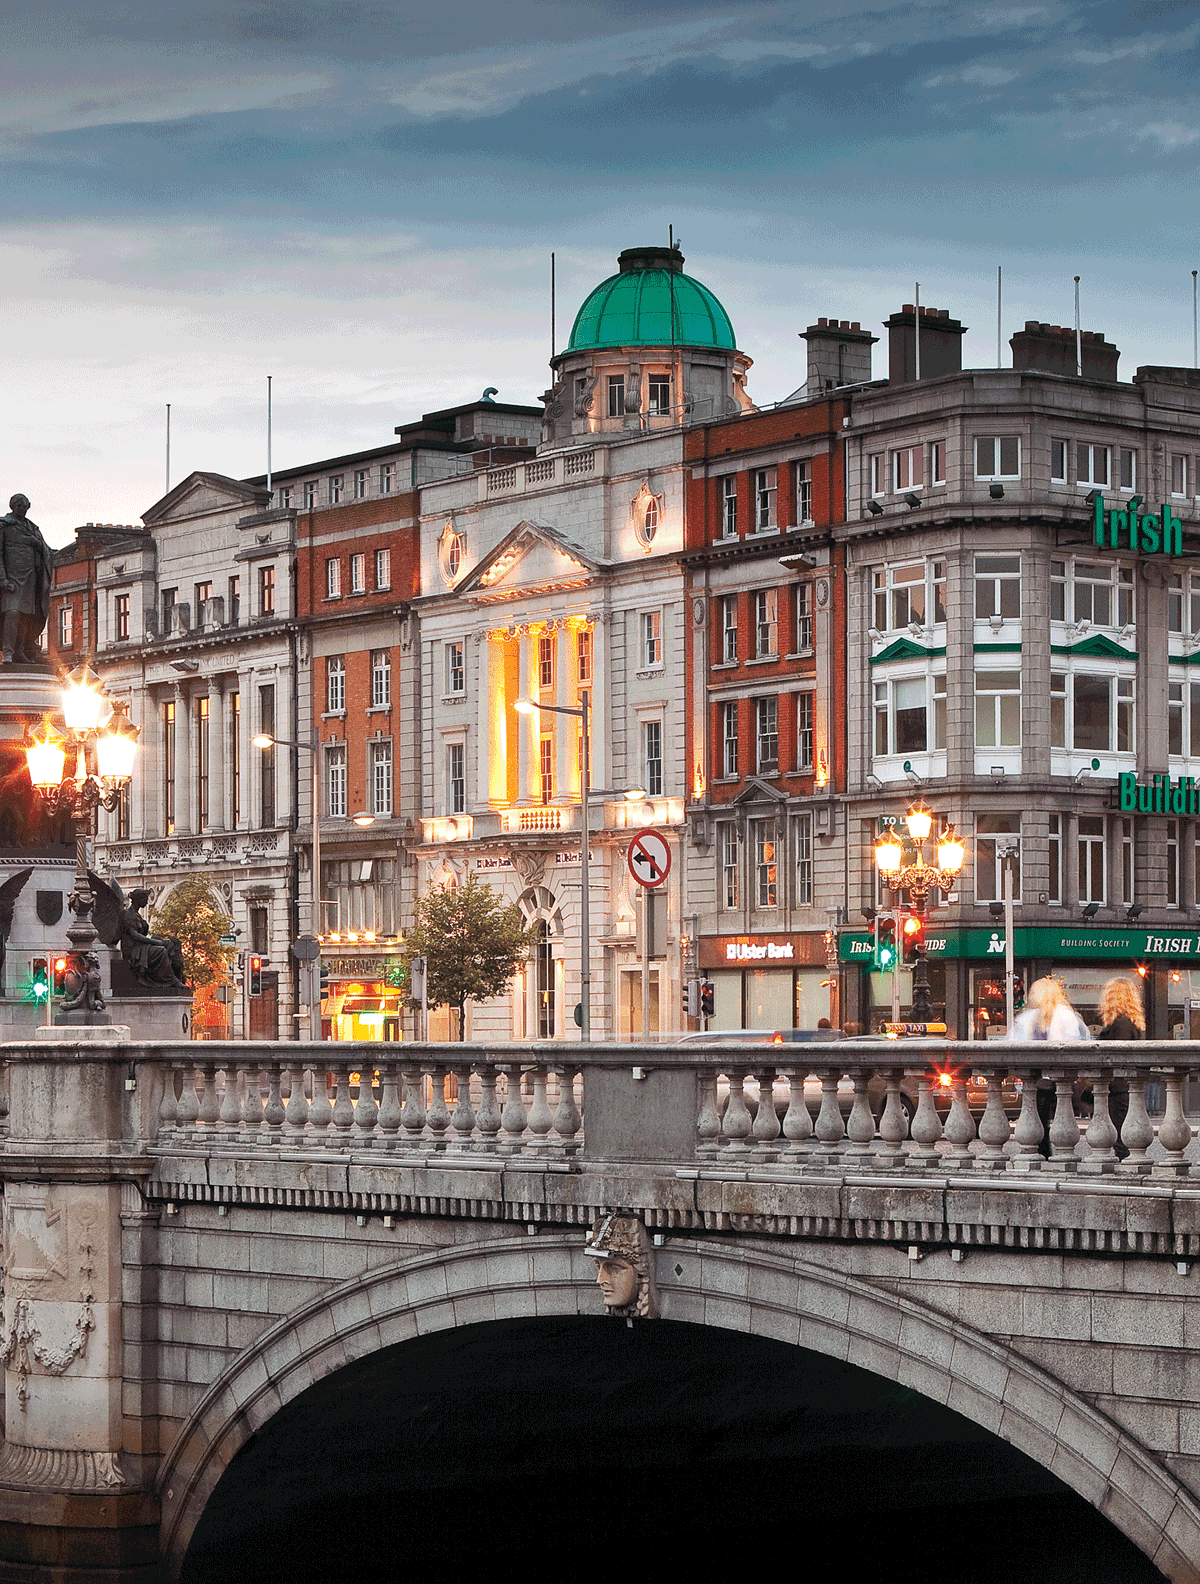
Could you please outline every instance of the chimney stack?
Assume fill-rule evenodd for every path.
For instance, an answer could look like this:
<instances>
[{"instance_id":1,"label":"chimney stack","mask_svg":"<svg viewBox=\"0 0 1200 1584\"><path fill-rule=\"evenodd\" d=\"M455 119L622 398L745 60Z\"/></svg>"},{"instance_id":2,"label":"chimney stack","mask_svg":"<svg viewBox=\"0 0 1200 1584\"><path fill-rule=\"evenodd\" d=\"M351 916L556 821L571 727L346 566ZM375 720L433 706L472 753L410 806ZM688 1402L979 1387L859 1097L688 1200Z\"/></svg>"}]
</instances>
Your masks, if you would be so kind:
<instances>
[{"instance_id":1,"label":"chimney stack","mask_svg":"<svg viewBox=\"0 0 1200 1584\"><path fill-rule=\"evenodd\" d=\"M1074 328L1026 320L1024 329L1010 337L1014 370L1038 371L1075 377L1077 366ZM1120 354L1115 345L1107 343L1102 332L1081 331L1080 344L1083 378L1112 382L1117 382L1117 365Z\"/></svg>"},{"instance_id":2,"label":"chimney stack","mask_svg":"<svg viewBox=\"0 0 1200 1584\"><path fill-rule=\"evenodd\" d=\"M878 338L863 330L859 321L846 321L822 316L799 335L807 342L807 376L805 395L808 400L829 393L839 387L869 382L872 378L871 349Z\"/></svg>"},{"instance_id":3,"label":"chimney stack","mask_svg":"<svg viewBox=\"0 0 1200 1584\"><path fill-rule=\"evenodd\" d=\"M920 359L922 380L934 378L962 371L962 339L967 327L950 317L949 310L922 306L920 310ZM916 313L912 304L907 304L884 323L889 335L889 382L893 384L909 383L916 379Z\"/></svg>"}]
</instances>

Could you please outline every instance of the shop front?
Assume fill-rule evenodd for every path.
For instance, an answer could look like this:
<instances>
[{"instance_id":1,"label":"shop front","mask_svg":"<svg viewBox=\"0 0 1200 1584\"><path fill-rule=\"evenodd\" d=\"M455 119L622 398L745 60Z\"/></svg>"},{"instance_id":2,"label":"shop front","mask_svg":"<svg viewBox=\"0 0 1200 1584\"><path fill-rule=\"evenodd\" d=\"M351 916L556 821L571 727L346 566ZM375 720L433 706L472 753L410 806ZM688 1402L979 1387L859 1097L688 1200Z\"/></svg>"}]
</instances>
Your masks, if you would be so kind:
<instances>
[{"instance_id":1,"label":"shop front","mask_svg":"<svg viewBox=\"0 0 1200 1584\"><path fill-rule=\"evenodd\" d=\"M1094 1031L1099 1029L1099 1001L1104 984L1114 976L1136 977L1142 984L1149 1038L1200 1038L1200 931L1125 927L1018 928L1014 930L1015 999L1018 1010L1031 981L1050 974L1061 980L1074 1007ZM979 1040L1006 1036L1005 943L1003 928L965 928L926 932L925 943L935 1015L945 1019L950 1037ZM860 975L859 1004L864 1010L864 1024L875 1031L890 1017L893 975L874 971L872 934L845 931L839 938L839 961L846 967L857 966ZM907 1014L911 1001L911 964L899 969L901 1016Z\"/></svg>"},{"instance_id":2,"label":"shop front","mask_svg":"<svg viewBox=\"0 0 1200 1584\"><path fill-rule=\"evenodd\" d=\"M337 1041L395 1041L400 1039L404 975L399 957L391 947L347 956L321 956L323 997L321 1003L322 1038Z\"/></svg>"},{"instance_id":3,"label":"shop front","mask_svg":"<svg viewBox=\"0 0 1200 1584\"><path fill-rule=\"evenodd\" d=\"M698 944L700 973L714 985L714 1012L709 1025L716 1030L815 1028L822 1017L839 1024L837 972L827 961L827 936L822 932L702 937Z\"/></svg>"}]
</instances>

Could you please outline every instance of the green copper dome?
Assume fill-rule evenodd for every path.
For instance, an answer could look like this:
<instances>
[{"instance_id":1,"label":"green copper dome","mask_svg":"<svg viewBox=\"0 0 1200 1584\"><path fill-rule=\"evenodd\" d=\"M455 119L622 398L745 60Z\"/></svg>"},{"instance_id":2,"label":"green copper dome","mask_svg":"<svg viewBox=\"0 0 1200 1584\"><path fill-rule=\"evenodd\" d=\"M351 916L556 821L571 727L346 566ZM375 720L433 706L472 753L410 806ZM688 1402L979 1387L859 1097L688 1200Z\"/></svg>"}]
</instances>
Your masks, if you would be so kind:
<instances>
[{"instance_id":1,"label":"green copper dome","mask_svg":"<svg viewBox=\"0 0 1200 1584\"><path fill-rule=\"evenodd\" d=\"M619 272L599 284L584 301L574 321L567 352L618 346L664 346L672 344L736 350L733 327L721 303L704 285L682 273L683 256L679 249L660 246L625 249L618 257Z\"/></svg>"}]
</instances>

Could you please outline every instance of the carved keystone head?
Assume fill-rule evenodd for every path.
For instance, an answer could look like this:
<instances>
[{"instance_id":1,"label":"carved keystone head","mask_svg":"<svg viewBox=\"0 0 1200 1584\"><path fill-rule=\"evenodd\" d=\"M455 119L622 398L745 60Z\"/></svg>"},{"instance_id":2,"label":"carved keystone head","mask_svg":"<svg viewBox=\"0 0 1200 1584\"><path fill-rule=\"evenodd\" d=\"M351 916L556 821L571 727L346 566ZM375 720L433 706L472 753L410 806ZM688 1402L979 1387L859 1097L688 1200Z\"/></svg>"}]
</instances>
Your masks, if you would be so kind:
<instances>
[{"instance_id":1,"label":"carved keystone head","mask_svg":"<svg viewBox=\"0 0 1200 1584\"><path fill-rule=\"evenodd\" d=\"M593 1224L584 1252L597 1260L597 1280L608 1313L623 1316L630 1320L635 1317L650 1318L657 1313L652 1271L650 1243L642 1221L630 1212L615 1211L607 1213Z\"/></svg>"}]
</instances>

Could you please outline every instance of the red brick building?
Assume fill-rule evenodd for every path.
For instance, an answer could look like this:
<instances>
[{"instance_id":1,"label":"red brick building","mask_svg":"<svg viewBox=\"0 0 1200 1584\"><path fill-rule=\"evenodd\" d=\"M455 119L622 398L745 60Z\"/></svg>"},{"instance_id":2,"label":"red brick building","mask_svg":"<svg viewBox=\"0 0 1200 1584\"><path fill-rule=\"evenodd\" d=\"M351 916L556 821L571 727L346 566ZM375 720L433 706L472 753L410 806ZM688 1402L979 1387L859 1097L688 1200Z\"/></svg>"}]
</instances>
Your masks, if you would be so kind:
<instances>
[{"instance_id":1,"label":"red brick building","mask_svg":"<svg viewBox=\"0 0 1200 1584\"><path fill-rule=\"evenodd\" d=\"M826 933L836 922L826 906L836 877L821 870L841 864L835 794L845 789L845 600L843 558L828 529L845 518L843 421L850 411L848 398L823 394L823 381L812 398L804 391L775 409L691 429L686 435L686 562L691 624L686 684L691 846L688 893L692 903L696 967L715 987L714 1027L808 1026L838 1010L830 991Z\"/></svg>"}]
</instances>

